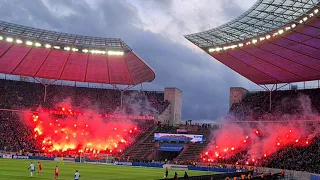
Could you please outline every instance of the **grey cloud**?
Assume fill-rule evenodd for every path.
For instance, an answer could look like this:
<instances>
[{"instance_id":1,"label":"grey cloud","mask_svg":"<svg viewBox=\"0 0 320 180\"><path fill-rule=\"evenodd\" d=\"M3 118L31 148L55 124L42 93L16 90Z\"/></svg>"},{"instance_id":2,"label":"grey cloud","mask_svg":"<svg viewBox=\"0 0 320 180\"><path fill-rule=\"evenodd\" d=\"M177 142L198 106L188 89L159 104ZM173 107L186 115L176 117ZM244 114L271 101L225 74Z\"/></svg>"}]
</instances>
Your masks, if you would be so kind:
<instances>
[{"instance_id":1,"label":"grey cloud","mask_svg":"<svg viewBox=\"0 0 320 180\"><path fill-rule=\"evenodd\" d=\"M216 63L215 60L204 53L196 52L179 43L175 43L163 36L147 31L142 30L142 25L136 8L125 1L104 1L95 9L90 8L86 2L81 0L76 1L56 1L48 7L41 1L35 0L28 3L22 0L20 1L8 1L0 2L0 11L1 19L12 22L27 25L37 26L41 28L48 28L70 33L109 37L118 37L122 38L149 64L156 70L156 80L150 84L144 84L145 88L155 89L167 87L176 87L182 89L184 93L183 98L183 119L214 119L225 114L228 109L229 86L242 86L243 79L234 72L220 63ZM72 8L73 13L65 17L60 17L53 14L49 9L55 6ZM171 4L163 4L166 7ZM18 6L12 4L23 4ZM3 16L7 12L8 14Z\"/></svg>"},{"instance_id":2,"label":"grey cloud","mask_svg":"<svg viewBox=\"0 0 320 180\"><path fill-rule=\"evenodd\" d=\"M242 14L245 10L236 2L232 0L223 0L221 5L221 9L224 11L222 11L226 19L226 20L230 20L237 17Z\"/></svg>"}]
</instances>

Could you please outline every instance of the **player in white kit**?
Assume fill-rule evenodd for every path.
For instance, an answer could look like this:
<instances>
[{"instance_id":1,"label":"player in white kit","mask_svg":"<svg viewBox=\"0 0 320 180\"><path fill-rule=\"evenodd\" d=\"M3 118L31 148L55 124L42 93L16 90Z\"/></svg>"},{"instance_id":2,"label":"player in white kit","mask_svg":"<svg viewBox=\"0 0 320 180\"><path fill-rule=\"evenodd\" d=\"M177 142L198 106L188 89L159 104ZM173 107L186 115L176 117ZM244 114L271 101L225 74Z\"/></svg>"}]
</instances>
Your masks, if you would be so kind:
<instances>
[{"instance_id":1,"label":"player in white kit","mask_svg":"<svg viewBox=\"0 0 320 180\"><path fill-rule=\"evenodd\" d=\"M80 174L77 169L74 176L74 180L79 180L80 176Z\"/></svg>"},{"instance_id":2,"label":"player in white kit","mask_svg":"<svg viewBox=\"0 0 320 180\"><path fill-rule=\"evenodd\" d=\"M33 177L33 173L35 170L35 165L33 163L32 161L28 169L30 170L30 177Z\"/></svg>"}]
</instances>

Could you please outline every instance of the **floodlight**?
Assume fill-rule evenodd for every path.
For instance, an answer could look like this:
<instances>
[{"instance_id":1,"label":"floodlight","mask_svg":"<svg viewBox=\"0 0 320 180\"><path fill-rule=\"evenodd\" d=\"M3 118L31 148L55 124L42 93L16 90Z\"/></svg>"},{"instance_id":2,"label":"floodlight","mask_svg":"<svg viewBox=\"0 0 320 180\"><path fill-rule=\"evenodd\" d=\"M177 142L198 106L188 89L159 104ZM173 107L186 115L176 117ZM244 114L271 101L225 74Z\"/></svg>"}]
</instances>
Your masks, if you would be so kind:
<instances>
[{"instance_id":1,"label":"floodlight","mask_svg":"<svg viewBox=\"0 0 320 180\"><path fill-rule=\"evenodd\" d=\"M242 47L243 45L243 43L238 44L239 47Z\"/></svg>"},{"instance_id":2,"label":"floodlight","mask_svg":"<svg viewBox=\"0 0 320 180\"><path fill-rule=\"evenodd\" d=\"M121 56L125 54L121 51L108 51L108 55L116 55Z\"/></svg>"},{"instance_id":3,"label":"floodlight","mask_svg":"<svg viewBox=\"0 0 320 180\"><path fill-rule=\"evenodd\" d=\"M52 48L56 49L60 49L60 46L55 46Z\"/></svg>"},{"instance_id":4,"label":"floodlight","mask_svg":"<svg viewBox=\"0 0 320 180\"><path fill-rule=\"evenodd\" d=\"M26 41L26 45L33 45L33 42L29 41Z\"/></svg>"},{"instance_id":5,"label":"floodlight","mask_svg":"<svg viewBox=\"0 0 320 180\"><path fill-rule=\"evenodd\" d=\"M6 40L8 42L13 42L13 38L9 37L7 37Z\"/></svg>"},{"instance_id":6,"label":"floodlight","mask_svg":"<svg viewBox=\"0 0 320 180\"><path fill-rule=\"evenodd\" d=\"M207 51L212 52L214 52L216 50L212 48L208 48L210 49Z\"/></svg>"},{"instance_id":7,"label":"floodlight","mask_svg":"<svg viewBox=\"0 0 320 180\"><path fill-rule=\"evenodd\" d=\"M272 37L270 35L266 35L266 39L268 39Z\"/></svg>"},{"instance_id":8,"label":"floodlight","mask_svg":"<svg viewBox=\"0 0 320 180\"><path fill-rule=\"evenodd\" d=\"M64 47L64 50L69 51L70 51L70 47Z\"/></svg>"},{"instance_id":9,"label":"floodlight","mask_svg":"<svg viewBox=\"0 0 320 180\"><path fill-rule=\"evenodd\" d=\"M79 50L76 48L72 48L72 51L77 52Z\"/></svg>"},{"instance_id":10,"label":"floodlight","mask_svg":"<svg viewBox=\"0 0 320 180\"><path fill-rule=\"evenodd\" d=\"M252 42L254 45L257 41L257 39L253 39Z\"/></svg>"},{"instance_id":11,"label":"floodlight","mask_svg":"<svg viewBox=\"0 0 320 180\"><path fill-rule=\"evenodd\" d=\"M89 52L88 49L83 49L82 52L87 53Z\"/></svg>"},{"instance_id":12,"label":"floodlight","mask_svg":"<svg viewBox=\"0 0 320 180\"><path fill-rule=\"evenodd\" d=\"M278 32L280 34L282 34L284 32L281 28Z\"/></svg>"},{"instance_id":13,"label":"floodlight","mask_svg":"<svg viewBox=\"0 0 320 180\"><path fill-rule=\"evenodd\" d=\"M308 17L304 17L303 20L303 21L307 21Z\"/></svg>"},{"instance_id":14,"label":"floodlight","mask_svg":"<svg viewBox=\"0 0 320 180\"><path fill-rule=\"evenodd\" d=\"M16 43L21 44L22 42L22 40L18 39L17 38Z\"/></svg>"},{"instance_id":15,"label":"floodlight","mask_svg":"<svg viewBox=\"0 0 320 180\"><path fill-rule=\"evenodd\" d=\"M314 13L317 14L319 10L317 8L316 10L315 8Z\"/></svg>"},{"instance_id":16,"label":"floodlight","mask_svg":"<svg viewBox=\"0 0 320 180\"><path fill-rule=\"evenodd\" d=\"M45 47L47 48L51 48L51 45L50 44L46 44Z\"/></svg>"},{"instance_id":17,"label":"floodlight","mask_svg":"<svg viewBox=\"0 0 320 180\"><path fill-rule=\"evenodd\" d=\"M40 43L36 42L35 45L36 47L40 47L42 45Z\"/></svg>"}]
</instances>

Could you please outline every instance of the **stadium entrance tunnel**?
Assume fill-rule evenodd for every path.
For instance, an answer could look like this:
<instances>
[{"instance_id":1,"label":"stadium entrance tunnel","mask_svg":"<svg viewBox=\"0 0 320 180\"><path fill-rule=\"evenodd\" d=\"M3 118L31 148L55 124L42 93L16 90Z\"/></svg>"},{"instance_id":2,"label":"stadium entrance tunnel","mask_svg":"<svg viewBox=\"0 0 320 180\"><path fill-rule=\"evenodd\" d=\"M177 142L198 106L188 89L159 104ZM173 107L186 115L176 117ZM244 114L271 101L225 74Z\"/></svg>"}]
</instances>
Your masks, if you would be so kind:
<instances>
[{"instance_id":1,"label":"stadium entrance tunnel","mask_svg":"<svg viewBox=\"0 0 320 180\"><path fill-rule=\"evenodd\" d=\"M162 144L158 149L156 156L156 159L159 160L172 160L177 157L184 148L184 145L182 144Z\"/></svg>"}]
</instances>

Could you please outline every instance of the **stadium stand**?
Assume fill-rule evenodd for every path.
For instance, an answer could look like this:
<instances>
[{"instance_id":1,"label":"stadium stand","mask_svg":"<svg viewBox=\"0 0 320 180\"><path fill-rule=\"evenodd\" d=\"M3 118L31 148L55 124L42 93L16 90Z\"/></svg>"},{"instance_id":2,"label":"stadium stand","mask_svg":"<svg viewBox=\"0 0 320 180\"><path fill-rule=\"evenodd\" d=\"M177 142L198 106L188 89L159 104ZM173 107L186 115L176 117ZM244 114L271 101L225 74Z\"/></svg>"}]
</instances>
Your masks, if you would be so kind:
<instances>
[{"instance_id":1,"label":"stadium stand","mask_svg":"<svg viewBox=\"0 0 320 180\"><path fill-rule=\"evenodd\" d=\"M303 171L320 174L320 160L319 156L320 148L320 140L319 138L315 138L312 143L308 146L304 147L300 147L288 146L283 148L264 160L264 161L260 164L264 166L273 168L294 170Z\"/></svg>"},{"instance_id":2,"label":"stadium stand","mask_svg":"<svg viewBox=\"0 0 320 180\"><path fill-rule=\"evenodd\" d=\"M320 89L305 89L303 90L288 90L274 91L271 99L273 107L270 112L269 105L269 92L264 91L258 92L250 92L246 95L242 101L238 103L234 103L230 109L229 113L235 116L239 119L244 119L249 118L256 119L267 118L267 114L270 113L273 115L282 115L287 114L294 115L316 114L320 113L320 107L319 105L320 101L319 92L320 94ZM307 117L303 116L304 120Z\"/></svg>"},{"instance_id":3,"label":"stadium stand","mask_svg":"<svg viewBox=\"0 0 320 180\"><path fill-rule=\"evenodd\" d=\"M49 86L47 96L48 101L43 102L43 89L42 84L17 81L5 80L0 80L1 97L0 107L4 109L17 108L19 109L24 108L35 108L35 106L40 105L47 108L53 108L58 103L70 97L73 106L78 107L85 108L95 103L98 105L98 109L102 109L106 111L100 113L107 113L114 112L120 105L120 98L121 94L118 90L112 89L104 89L90 88L66 86L55 85ZM140 113L155 113L161 114L168 106L169 102L164 100L163 93L154 91L150 92L130 91L126 91L124 96L128 97L123 105L127 105L126 113L132 114L132 108L130 109L130 104L139 104L139 107ZM151 108L150 110L149 104L157 110L153 112Z\"/></svg>"},{"instance_id":4,"label":"stadium stand","mask_svg":"<svg viewBox=\"0 0 320 180\"><path fill-rule=\"evenodd\" d=\"M179 162L179 164L184 164L188 162L198 162L200 159L200 155L204 150L207 146L209 142L211 132L215 129L211 128L206 128L198 127L197 131L192 131L187 133L192 134L197 134L204 135L204 138L207 140L203 143L189 143L185 148L174 160L175 161Z\"/></svg>"},{"instance_id":5,"label":"stadium stand","mask_svg":"<svg viewBox=\"0 0 320 180\"><path fill-rule=\"evenodd\" d=\"M319 106L319 101L320 97L319 95L320 89L306 89L302 90L291 90L277 91L273 92L272 105L274 108L269 112L269 100L268 93L264 92L249 92L241 102L233 104L228 114L239 120L251 121L252 120L256 121L269 120L276 122L280 118L285 120L286 116L297 119L306 120L310 119L311 120L318 116L320 111ZM290 145L282 148L275 153L259 162L260 167L261 166L281 169L282 168L292 170L305 171L313 173L320 173L319 169L320 169L319 165L320 159L317 154L320 150L320 143L319 134L315 134L316 137L313 139L309 146L298 146ZM247 153L242 154L238 154L237 157L233 158L228 161L225 160L224 163L234 163L240 159L243 159L242 155ZM309 122L314 123L319 124L318 122ZM306 123L307 127L308 123Z\"/></svg>"},{"instance_id":6,"label":"stadium stand","mask_svg":"<svg viewBox=\"0 0 320 180\"><path fill-rule=\"evenodd\" d=\"M43 88L39 83L34 83L6 80L0 80L0 91L2 92L0 96L0 108L5 109L23 109L28 108L35 109L40 106L48 108L53 108L58 102L67 98L70 98L72 103L75 107L87 108L93 104L97 105L99 110L106 110L100 113L108 113L116 111L120 104L120 93L118 90L108 89L102 89L77 87L53 85L48 88L47 101L44 103L42 99L43 95ZM2 111L1 110L0 119L2 125L0 128L0 149L16 152L20 150L29 151L39 149L36 147L37 142L30 138L32 135L32 130L28 129L23 123L19 121L15 113ZM159 92L151 92L127 91L125 94L125 100L123 105L125 109L124 113L129 114L148 115L161 114L168 106L170 102L162 100L164 99L163 93ZM143 133L155 125L153 121L148 121L141 123L143 121L138 121ZM135 106L131 107L133 103Z\"/></svg>"}]
</instances>

